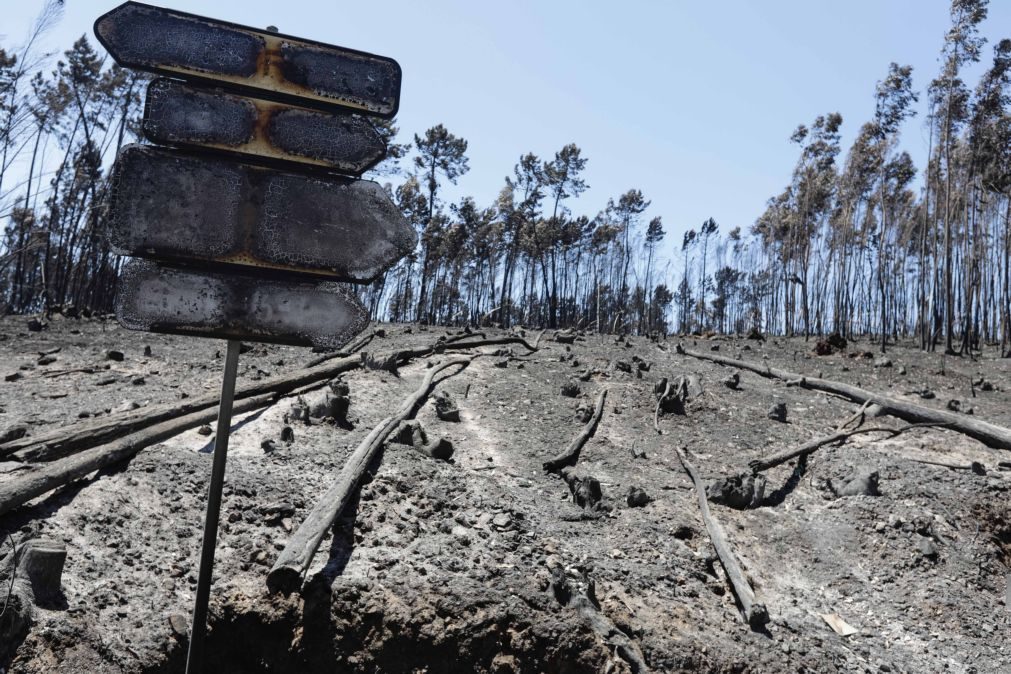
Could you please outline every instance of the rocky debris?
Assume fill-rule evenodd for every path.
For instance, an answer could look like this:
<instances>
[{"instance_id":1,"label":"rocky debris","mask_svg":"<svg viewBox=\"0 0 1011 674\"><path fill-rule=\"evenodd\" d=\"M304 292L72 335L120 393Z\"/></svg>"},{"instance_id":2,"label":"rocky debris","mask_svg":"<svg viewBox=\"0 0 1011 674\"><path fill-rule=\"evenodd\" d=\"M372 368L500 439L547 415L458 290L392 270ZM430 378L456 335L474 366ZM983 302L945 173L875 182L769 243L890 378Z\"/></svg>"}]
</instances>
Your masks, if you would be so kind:
<instances>
[{"instance_id":1,"label":"rocky debris","mask_svg":"<svg viewBox=\"0 0 1011 674\"><path fill-rule=\"evenodd\" d=\"M961 402L957 399L949 399L946 404L946 408L950 411L957 412L961 412Z\"/></svg>"},{"instance_id":2,"label":"rocky debris","mask_svg":"<svg viewBox=\"0 0 1011 674\"><path fill-rule=\"evenodd\" d=\"M874 361L873 366L875 368L891 368L893 365L892 361L886 357L879 357Z\"/></svg>"},{"instance_id":3,"label":"rocky debris","mask_svg":"<svg viewBox=\"0 0 1011 674\"><path fill-rule=\"evenodd\" d=\"M146 345L144 346L143 355L146 357L151 357L153 354L152 349L150 345Z\"/></svg>"},{"instance_id":4,"label":"rocky debris","mask_svg":"<svg viewBox=\"0 0 1011 674\"><path fill-rule=\"evenodd\" d=\"M559 473L568 485L574 502L582 508L596 508L603 498L603 494L600 481L582 468L570 467L561 468Z\"/></svg>"},{"instance_id":5,"label":"rocky debris","mask_svg":"<svg viewBox=\"0 0 1011 674\"><path fill-rule=\"evenodd\" d=\"M14 382L22 379L22 375L18 372L7 374L4 378L6 382Z\"/></svg>"},{"instance_id":6,"label":"rocky debris","mask_svg":"<svg viewBox=\"0 0 1011 674\"><path fill-rule=\"evenodd\" d=\"M493 361L493 367L504 369L508 367L509 362L508 358L504 358Z\"/></svg>"},{"instance_id":7,"label":"rocky debris","mask_svg":"<svg viewBox=\"0 0 1011 674\"><path fill-rule=\"evenodd\" d=\"M788 410L786 402L777 402L768 410L767 417L770 419L778 422L785 423L787 419L787 412Z\"/></svg>"},{"instance_id":8,"label":"rocky debris","mask_svg":"<svg viewBox=\"0 0 1011 674\"><path fill-rule=\"evenodd\" d=\"M0 432L0 444L7 443L7 442L20 439L24 437L28 434L28 426L25 424L15 424L4 427Z\"/></svg>"},{"instance_id":9,"label":"rocky debris","mask_svg":"<svg viewBox=\"0 0 1011 674\"><path fill-rule=\"evenodd\" d=\"M576 407L575 416L576 420L581 423L585 423L589 421L593 413L593 409L589 404L581 403Z\"/></svg>"},{"instance_id":10,"label":"rocky debris","mask_svg":"<svg viewBox=\"0 0 1011 674\"><path fill-rule=\"evenodd\" d=\"M760 506L765 498L766 480L765 476L760 474L756 475L750 473L721 478L714 481L706 488L707 499L713 502L737 509L755 508Z\"/></svg>"},{"instance_id":11,"label":"rocky debris","mask_svg":"<svg viewBox=\"0 0 1011 674\"><path fill-rule=\"evenodd\" d=\"M621 360L615 361L615 369L622 372L628 373L632 373L632 368L631 363Z\"/></svg>"},{"instance_id":12,"label":"rocky debris","mask_svg":"<svg viewBox=\"0 0 1011 674\"><path fill-rule=\"evenodd\" d=\"M986 392L991 392L995 390L993 383L981 376L980 376L972 381L973 388L977 388L981 391Z\"/></svg>"},{"instance_id":13,"label":"rocky debris","mask_svg":"<svg viewBox=\"0 0 1011 674\"><path fill-rule=\"evenodd\" d=\"M53 355L42 355L37 361L37 365L42 366L49 365L57 361L57 357Z\"/></svg>"},{"instance_id":14,"label":"rocky debris","mask_svg":"<svg viewBox=\"0 0 1011 674\"><path fill-rule=\"evenodd\" d=\"M174 638L178 640L182 640L187 638L189 634L189 621L185 615L178 613L172 613L168 615L168 623Z\"/></svg>"},{"instance_id":15,"label":"rocky debris","mask_svg":"<svg viewBox=\"0 0 1011 674\"><path fill-rule=\"evenodd\" d=\"M638 487L630 487L626 495L626 502L629 507L644 507L652 500L646 491Z\"/></svg>"},{"instance_id":16,"label":"rocky debris","mask_svg":"<svg viewBox=\"0 0 1011 674\"><path fill-rule=\"evenodd\" d=\"M815 347L815 353L819 356L830 356L835 353L841 351L845 351L847 345L846 338L837 332L833 332L827 336L824 340L819 340Z\"/></svg>"},{"instance_id":17,"label":"rocky debris","mask_svg":"<svg viewBox=\"0 0 1011 674\"><path fill-rule=\"evenodd\" d=\"M266 452L271 452L276 451L279 447L276 441L272 438L268 438L261 441L260 448Z\"/></svg>"},{"instance_id":18,"label":"rocky debris","mask_svg":"<svg viewBox=\"0 0 1011 674\"><path fill-rule=\"evenodd\" d=\"M577 397L580 393L580 387L576 381L570 380L561 386L560 392L562 396L573 398Z\"/></svg>"},{"instance_id":19,"label":"rocky debris","mask_svg":"<svg viewBox=\"0 0 1011 674\"><path fill-rule=\"evenodd\" d=\"M728 388L732 390L738 390L740 382L740 376L739 372L735 371L723 379L722 383Z\"/></svg>"},{"instance_id":20,"label":"rocky debris","mask_svg":"<svg viewBox=\"0 0 1011 674\"><path fill-rule=\"evenodd\" d=\"M140 386L146 384L146 379L142 376L137 376L131 379L131 384L135 386Z\"/></svg>"},{"instance_id":21,"label":"rocky debris","mask_svg":"<svg viewBox=\"0 0 1011 674\"><path fill-rule=\"evenodd\" d=\"M106 350L104 355L105 359L116 362L120 362L124 361L125 357L124 352L117 350L113 350L109 349L111 350Z\"/></svg>"},{"instance_id":22,"label":"rocky debris","mask_svg":"<svg viewBox=\"0 0 1011 674\"><path fill-rule=\"evenodd\" d=\"M850 476L839 487L835 487L829 479L828 486L838 497L853 496L879 496L879 474L876 469L865 467L852 470Z\"/></svg>"},{"instance_id":23,"label":"rocky debris","mask_svg":"<svg viewBox=\"0 0 1011 674\"><path fill-rule=\"evenodd\" d=\"M792 462L770 471L762 510L738 512L708 501L758 591L769 596L775 645L737 620L736 603L698 512L698 500L672 453L675 442L691 446L706 484L772 449L797 446L833 428L857 408L839 399L752 375L743 395L720 383L732 370L700 363L694 373L711 385L688 417L666 419L663 436L652 432L652 382L664 373L676 382L689 361L641 340L631 352L605 338L577 339L564 366L546 333L547 351L503 369L469 368L468 423L453 428L457 465L441 463L392 444L369 470L369 482L327 534L303 592L265 599L262 580L283 545L333 479L352 448L423 373L423 361L404 368L401 379L365 369L348 375L360 428L347 432L322 424L295 427L299 443L267 455L257 449L262 437L277 438L291 399L237 427L229 462L213 593L209 671L403 671L402 652L423 652L430 671L528 671L629 672L615 639L599 636L572 606L555 600L550 569L562 569L573 593L592 572L599 613L643 652L648 671L882 671L960 669L1001 672L1002 609L989 610L1004 595L1008 488L996 454L931 427L876 445L877 434L822 452L799 482L789 478ZM36 625L14 641L17 659L0 665L24 673L135 670L156 674L179 670L185 653L210 456L198 451L207 441L192 432L146 449L133 459L5 516L9 531L31 518L42 526L41 536L67 541L66 610L36 611ZM8 317L5 359L12 371L50 345L64 343L59 368L93 364L111 343L137 359L149 338L160 363L138 367L149 388L129 387L131 372L120 371L117 386L96 387L106 373L48 378L31 369L0 398L0 424L25 423L34 437L86 410L111 409L130 393L146 406L178 401L183 390L216 392L215 343L182 337L141 335L82 321L83 335L71 337L58 319L41 338L23 335L23 319ZM609 380L622 415L606 414L576 464L602 488L597 505L580 509L569 486L539 468L577 429L576 406ZM915 378L896 386L895 394L921 385L937 391L936 409L957 396L968 407L970 375L985 368L997 389L1008 375L989 346L979 363L949 360L948 374L939 373L941 353L919 353L910 341L889 349L895 370L908 361ZM886 498L828 499L825 478L849 477L849 465L878 467ZM870 364L830 356L807 370L884 392L890 378L869 376ZM789 368L811 345L800 338L750 349L774 368ZM976 390L977 416L1011 426L1010 394ZM620 358L632 362L647 350L656 361L647 382L594 369ZM269 346L247 356L254 368L282 359L293 369L313 358L306 350ZM435 328L410 336L400 325L391 330L390 349L416 349L434 341ZM842 639L816 616L832 610L859 627L861 635ZM936 452L954 465L985 461L989 475L916 463ZM559 386L584 370L592 382L573 400L558 396ZM762 416L776 399L787 402L793 424L765 424ZM295 515L267 518L258 507L281 501L295 506ZM908 616L920 606L943 607L938 626ZM643 510L626 505L632 485L655 498ZM429 409L422 412L429 435L444 427ZM744 339L721 341L726 354L744 351ZM956 640L930 636L942 628L959 632ZM921 536L939 553L923 555ZM326 393L325 388L305 395L311 403ZM67 400L42 397L70 390ZM783 503L773 500L789 484ZM886 629L903 625L899 638Z\"/></svg>"},{"instance_id":24,"label":"rocky debris","mask_svg":"<svg viewBox=\"0 0 1011 674\"><path fill-rule=\"evenodd\" d=\"M444 391L437 392L433 399L433 403L436 415L440 420L450 422L458 422L461 420L460 411L457 405L448 392Z\"/></svg>"},{"instance_id":25,"label":"rocky debris","mask_svg":"<svg viewBox=\"0 0 1011 674\"><path fill-rule=\"evenodd\" d=\"M556 331L553 336L553 341L563 344L573 344L575 341L576 335L574 332L562 331Z\"/></svg>"},{"instance_id":26,"label":"rocky debris","mask_svg":"<svg viewBox=\"0 0 1011 674\"><path fill-rule=\"evenodd\" d=\"M290 421L300 421L307 425L311 425L311 418L309 406L305 399L300 395L291 404L289 409L284 418L286 424Z\"/></svg>"},{"instance_id":27,"label":"rocky debris","mask_svg":"<svg viewBox=\"0 0 1011 674\"><path fill-rule=\"evenodd\" d=\"M917 542L917 548L921 555L926 558L932 560L936 560L938 556L938 550L936 545L932 539L926 536L920 536Z\"/></svg>"},{"instance_id":28,"label":"rocky debris","mask_svg":"<svg viewBox=\"0 0 1011 674\"><path fill-rule=\"evenodd\" d=\"M295 438L294 431L291 426L285 425L282 429L280 434L280 438L283 443L288 444L293 443Z\"/></svg>"},{"instance_id":29,"label":"rocky debris","mask_svg":"<svg viewBox=\"0 0 1011 674\"><path fill-rule=\"evenodd\" d=\"M27 329L31 332L39 332L48 327L48 324L41 320L33 317L26 322Z\"/></svg>"},{"instance_id":30,"label":"rocky debris","mask_svg":"<svg viewBox=\"0 0 1011 674\"><path fill-rule=\"evenodd\" d=\"M420 421L416 420L408 420L401 423L391 436L390 441L409 446L433 458L448 462L453 456L455 449L451 441L444 437L439 437L434 441L430 441L426 432Z\"/></svg>"},{"instance_id":31,"label":"rocky debris","mask_svg":"<svg viewBox=\"0 0 1011 674\"><path fill-rule=\"evenodd\" d=\"M197 429L197 433L203 436L209 436L213 433L213 429L210 425L204 424Z\"/></svg>"}]
</instances>

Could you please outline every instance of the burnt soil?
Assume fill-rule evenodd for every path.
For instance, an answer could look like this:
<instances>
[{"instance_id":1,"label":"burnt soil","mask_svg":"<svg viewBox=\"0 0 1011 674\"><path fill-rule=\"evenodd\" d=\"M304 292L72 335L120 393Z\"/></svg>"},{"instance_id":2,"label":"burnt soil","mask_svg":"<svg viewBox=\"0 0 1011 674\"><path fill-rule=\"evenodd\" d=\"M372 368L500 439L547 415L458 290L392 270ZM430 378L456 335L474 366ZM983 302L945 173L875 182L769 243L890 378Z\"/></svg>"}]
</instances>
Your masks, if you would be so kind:
<instances>
[{"instance_id":1,"label":"burnt soil","mask_svg":"<svg viewBox=\"0 0 1011 674\"><path fill-rule=\"evenodd\" d=\"M459 423L437 419L431 398L417 415L431 439L446 436L457 450L448 464L391 442L357 497L324 540L300 594L268 595L265 578L278 553L357 444L418 385L431 358L415 360L398 373L361 368L342 377L350 387L349 424L293 421L294 442L279 440L293 398L233 420L211 604L208 672L626 672L632 669L621 648L552 591L553 574L594 586L600 613L637 646L651 671L754 672L1009 672L1007 575L1011 556L1011 473L999 469L1007 454L945 429L919 428L896 436L864 435L769 471L766 499L756 508L742 510L711 504L771 620L764 629L747 627L702 522L695 493L673 447L683 447L707 481L743 472L749 462L825 434L859 408L851 402L743 372L738 391L721 384L731 369L674 353L675 342L585 334L566 346L547 333L534 354L515 344L510 354L477 358L464 371L437 384L461 409ZM28 634L0 647L4 672L183 672L214 439L194 429L0 517L4 546L37 536L66 542L62 600L38 609ZM225 348L220 341L126 332L110 321L56 318L43 331L29 332L22 317L0 319L0 374L20 373L18 381L0 381L0 429L21 423L34 435L60 425L219 390ZM687 347L838 380L941 409L954 399L982 419L1011 427L1011 360L944 357L900 344L889 349L890 368L855 354L874 349L867 341L830 356L814 356L814 341L688 338ZM579 470L600 480L604 500L588 508L576 504L566 482L541 467L582 429L576 407L590 407L602 386L609 391L603 419L578 459ZM240 357L239 382L293 371L318 356L307 349L256 344ZM655 380L693 374L701 384L682 415L660 415L661 435L653 429ZM384 324L387 336L368 345L371 353L430 344L447 330ZM867 469L878 471L880 495L836 496L832 488ZM834 632L822 615L834 614L858 631L847 637ZM928 464L923 460L984 465L986 474ZM648 504L633 508L625 498L632 487L646 491ZM767 412L778 401L787 404L786 423L771 420ZM0 480L14 479L24 467L3 461ZM559 392L573 379L580 390L574 399ZM867 423L897 427L904 422L882 417ZM107 349L123 351L123 361L106 360ZM993 386L987 391L971 384L981 376ZM309 404L325 395L321 389L304 395Z\"/></svg>"}]
</instances>

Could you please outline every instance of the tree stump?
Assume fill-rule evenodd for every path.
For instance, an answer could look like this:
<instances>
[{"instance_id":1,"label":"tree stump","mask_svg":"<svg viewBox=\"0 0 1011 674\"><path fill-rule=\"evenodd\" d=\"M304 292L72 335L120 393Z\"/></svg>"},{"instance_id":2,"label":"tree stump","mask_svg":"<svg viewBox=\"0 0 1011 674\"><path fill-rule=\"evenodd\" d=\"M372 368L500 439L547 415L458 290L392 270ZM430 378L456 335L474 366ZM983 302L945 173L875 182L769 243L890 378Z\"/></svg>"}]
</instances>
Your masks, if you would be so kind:
<instances>
[{"instance_id":1,"label":"tree stump","mask_svg":"<svg viewBox=\"0 0 1011 674\"><path fill-rule=\"evenodd\" d=\"M25 543L21 554L16 573L16 577L25 579L30 583L36 603L41 604L53 602L61 595L61 579L67 552L64 542L44 539L34 539Z\"/></svg>"}]
</instances>

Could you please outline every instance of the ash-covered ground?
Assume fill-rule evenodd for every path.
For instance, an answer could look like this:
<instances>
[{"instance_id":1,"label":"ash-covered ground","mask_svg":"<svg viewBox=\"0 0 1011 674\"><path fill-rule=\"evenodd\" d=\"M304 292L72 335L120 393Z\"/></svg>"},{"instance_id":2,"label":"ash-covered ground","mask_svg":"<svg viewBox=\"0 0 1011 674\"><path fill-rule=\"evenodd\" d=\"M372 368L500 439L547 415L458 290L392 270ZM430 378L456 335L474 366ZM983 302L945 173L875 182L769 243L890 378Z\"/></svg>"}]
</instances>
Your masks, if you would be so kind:
<instances>
[{"instance_id":1,"label":"ash-covered ground","mask_svg":"<svg viewBox=\"0 0 1011 674\"><path fill-rule=\"evenodd\" d=\"M265 579L279 552L359 442L419 384L429 364L449 356L419 358L395 373L362 367L341 377L351 390L348 423L291 420L294 397L233 420L212 598L207 672L626 672L635 669L623 643L633 643L650 671L757 672L1009 672L1008 566L1011 561L1011 473L1000 470L1006 454L947 429L915 428L895 436L864 434L769 471L764 498L752 509L711 504L771 620L761 630L746 626L703 523L695 493L674 449L681 446L707 481L742 473L750 462L826 434L859 409L855 403L742 371L737 390L723 384L732 369L674 353L677 340L583 334L571 344L556 343L548 332L535 353L513 344L511 354L482 357L437 385L461 410L457 423L437 418L431 397L417 415L430 439L444 437L456 448L451 462L438 461L402 444L388 443L366 483L318 551L301 593L268 595ZM39 537L67 543L61 598L39 609L27 634L0 646L8 672L182 672L194 592L213 437L192 429L0 517L4 546ZM0 321L0 390L0 429L25 424L29 434L219 390L225 342L128 332L111 321L55 318L45 330L29 333L24 317ZM886 357L850 357L875 348L863 341L830 356L814 356L814 341L685 338L687 347L855 384L928 406L951 407L1011 427L1011 360L942 357L899 344ZM576 468L600 481L603 499L588 508L576 503L566 481L541 466L575 438L597 393L606 386L609 396L597 431L582 450ZM318 356L307 349L256 345L240 357L239 383L293 372ZM683 414L662 414L654 431L655 381L684 375L697 384ZM447 330L383 324L386 335L365 347L374 354L431 344ZM611 636L594 629L584 614L559 600L560 578L592 591ZM838 495L853 476L877 472L877 495ZM0 464L0 483L32 468L9 460ZM833 614L857 631L842 637L822 616ZM781 401L788 408L785 423L768 418L770 408ZM906 423L883 416L865 423L898 428ZM984 473L929 463L982 464ZM303 395L309 407L328 393L325 387ZM561 395L564 384L577 384L576 398ZM285 424L295 431L291 443L280 439ZM108 360L107 350L122 351L123 360Z\"/></svg>"}]
</instances>

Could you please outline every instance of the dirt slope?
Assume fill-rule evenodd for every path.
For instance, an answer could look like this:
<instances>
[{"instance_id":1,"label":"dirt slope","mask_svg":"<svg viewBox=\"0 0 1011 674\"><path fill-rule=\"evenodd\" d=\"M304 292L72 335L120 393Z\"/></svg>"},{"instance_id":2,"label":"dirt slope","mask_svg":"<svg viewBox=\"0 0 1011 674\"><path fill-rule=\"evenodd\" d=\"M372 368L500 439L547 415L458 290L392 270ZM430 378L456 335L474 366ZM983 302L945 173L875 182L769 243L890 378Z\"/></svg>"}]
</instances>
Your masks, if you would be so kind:
<instances>
[{"instance_id":1,"label":"dirt slope","mask_svg":"<svg viewBox=\"0 0 1011 674\"><path fill-rule=\"evenodd\" d=\"M321 420L293 422L294 442L279 440L293 399L234 420L213 588L209 672L633 672L636 650L651 671L766 672L770 671L1007 672L1009 616L1006 591L1011 538L1010 481L997 465L1008 456L948 430L918 429L890 439L868 434L820 451L801 469L791 463L769 471L766 498L759 508L740 510L712 504L772 620L763 630L745 626L700 517L694 491L673 450L683 446L708 480L741 472L750 461L825 433L858 409L850 402L743 373L738 391L721 384L731 370L673 353L675 342L585 334L566 346L547 335L538 352L477 358L465 371L438 384L460 408L460 422L440 421L429 401L418 415L430 438L447 437L456 449L452 463L436 461L404 445L389 444L357 500L324 541L301 595L268 596L264 578L281 548L359 441L421 381L428 359L417 360L398 373L364 369L349 373L351 428ZM1 517L3 539L49 538L67 542L61 600L39 610L29 634L8 645L7 672L182 672L213 439L192 430L144 451L126 465L101 472ZM198 395L219 388L224 343L121 331L113 322L55 319L46 331L28 332L21 317L0 320L0 374L22 377L0 383L0 429L23 422L32 434L91 416ZM891 366L842 353L818 358L804 341L695 340L694 346L811 375L819 374L943 409L952 398L986 420L1011 427L1011 361L947 359L896 346L889 355ZM604 500L590 508L576 504L566 482L542 468L581 428L577 407L589 407L602 386L610 392L600 426L579 457L578 470L599 480ZM240 359L240 382L294 370L316 357L305 349L257 345ZM702 385L683 415L661 415L659 436L653 428L655 380L693 374ZM433 343L446 330L391 324L367 350L384 351ZM611 635L603 634L563 596L565 588L594 596ZM880 496L833 494L857 471L878 473ZM835 633L820 615L835 614L859 631L846 638ZM922 459L985 465L986 475L923 463ZM647 505L631 507L626 497L633 487L646 491ZM785 424L767 418L776 402L788 405ZM22 467L3 461L0 480L13 479ZM988 392L969 384L980 375L994 386ZM575 380L578 397L562 396L561 387ZM105 359L108 348L124 352L123 361ZM326 395L322 388L305 396L309 405ZM886 417L874 425L903 425Z\"/></svg>"}]
</instances>

